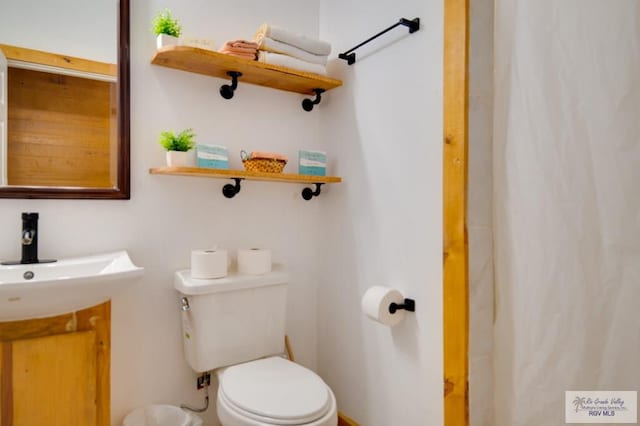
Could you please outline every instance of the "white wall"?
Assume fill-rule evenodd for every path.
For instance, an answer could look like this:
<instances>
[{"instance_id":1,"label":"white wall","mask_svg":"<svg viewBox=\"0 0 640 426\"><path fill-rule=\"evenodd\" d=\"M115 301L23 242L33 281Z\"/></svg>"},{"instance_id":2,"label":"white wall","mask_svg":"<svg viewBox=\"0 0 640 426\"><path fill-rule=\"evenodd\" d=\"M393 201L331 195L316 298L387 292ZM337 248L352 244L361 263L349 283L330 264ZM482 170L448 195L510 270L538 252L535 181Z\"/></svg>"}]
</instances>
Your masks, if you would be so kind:
<instances>
[{"instance_id":1,"label":"white wall","mask_svg":"<svg viewBox=\"0 0 640 426\"><path fill-rule=\"evenodd\" d=\"M233 154L233 166L240 167L239 149L282 151L294 159L287 169L294 170L297 148L321 148L318 110L308 114L300 107L301 95L241 84L233 100L222 99L217 90L225 81L150 65L149 61L155 49L155 40L149 29L152 15L168 6L192 35L215 37L219 45L225 38L250 37L263 20L288 26L298 31L318 34L318 1L281 0L276 2L244 1L242 7L229 3L135 0L132 4L131 164L132 196L130 201L0 200L0 260L19 257L20 212L40 211L40 253L43 258L58 258L123 248L129 251L134 261L146 269L144 278L112 300L112 423L118 425L126 411L145 404L161 403L201 405L204 397L195 391L195 377L182 357L179 306L172 280L175 269L188 267L190 250L216 243L231 249L250 246L272 247L276 261L286 263L291 271L288 312L288 331L297 360L312 368L316 363L316 287L320 210L327 199L323 196L307 203L300 197L301 185L245 182L236 198L229 200L222 196L220 188L229 181L149 175L148 168L164 164L164 153L156 140L161 130L193 127L199 140L226 144ZM206 417L215 425L213 406Z\"/></svg>"},{"instance_id":2,"label":"white wall","mask_svg":"<svg viewBox=\"0 0 640 426\"><path fill-rule=\"evenodd\" d=\"M293 0L228 2L138 0L132 3L132 200L121 201L0 200L0 259L17 258L21 211L40 211L41 257L62 257L125 248L146 271L144 278L113 299L112 362L112 421L116 425L129 409L151 403L202 404L202 395L194 390L195 377L182 358L178 301L171 284L174 270L188 266L190 249L217 243L225 247L267 246L274 249L276 260L288 264L293 276L289 287L288 328L296 358L303 364L317 369L334 390L342 410L366 426L442 424L442 130L442 1L403 0L395 3L354 1L347 4L334 0L302 2ZM185 26L185 35L214 38L218 45L230 38L250 37L261 22L266 21L311 35L319 34L334 45L334 53L352 46L400 18L422 17L421 32L411 35L399 28L373 44L375 52L359 51L359 60L352 68L335 60L330 72L344 79L344 86L327 94L318 108L309 114L300 108L300 95L241 84L233 100L227 101L217 95L221 80L149 65L155 42L149 28L153 14L168 6ZM156 140L160 130L193 127L200 139L225 144L236 154L241 148L282 151L294 158L298 148L325 149L329 154L331 173L344 176L344 183L325 187L319 199L303 202L298 185L247 182L233 201L219 194L226 181L148 175L148 168L164 164L163 154ZM359 306L361 297L369 285L392 285L417 301L417 313L392 330L364 319ZM205 418L215 425L213 406ZM238 157L231 166L240 166Z\"/></svg>"},{"instance_id":3,"label":"white wall","mask_svg":"<svg viewBox=\"0 0 640 426\"><path fill-rule=\"evenodd\" d=\"M335 161L336 172L344 177L344 183L332 190L321 206L324 213L322 251L324 262L318 288L318 364L320 372L334 390L344 412L365 426L413 425L439 425L443 423L442 315L442 101L443 5L441 1L406 0L383 2L325 0L321 4L321 37L334 42L334 54L348 49L402 18L421 17L421 30L410 36L405 27L395 29L358 52L358 61L350 67L340 60L332 63L331 72L344 80L344 87L333 92L322 110L323 137ZM393 330L368 320L360 312L360 300L366 289L374 285L387 285L397 288L417 302L417 312Z\"/></svg>"}]
</instances>

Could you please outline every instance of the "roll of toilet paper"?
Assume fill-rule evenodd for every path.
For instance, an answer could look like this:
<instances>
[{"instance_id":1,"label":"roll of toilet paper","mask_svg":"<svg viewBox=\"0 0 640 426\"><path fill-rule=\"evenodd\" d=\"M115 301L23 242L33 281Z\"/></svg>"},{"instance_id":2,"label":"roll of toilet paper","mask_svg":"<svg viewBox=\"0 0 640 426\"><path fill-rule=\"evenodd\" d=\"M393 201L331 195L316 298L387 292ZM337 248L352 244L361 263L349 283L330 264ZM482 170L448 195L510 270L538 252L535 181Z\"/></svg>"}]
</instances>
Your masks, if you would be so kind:
<instances>
[{"instance_id":1,"label":"roll of toilet paper","mask_svg":"<svg viewBox=\"0 0 640 426\"><path fill-rule=\"evenodd\" d=\"M388 311L391 303L402 304L404 301L403 295L398 291L391 288L380 286L375 286L368 289L363 296L361 303L363 313L371 319L387 326L394 326L403 320L405 314L405 310L399 310L392 314Z\"/></svg>"},{"instance_id":2,"label":"roll of toilet paper","mask_svg":"<svg viewBox=\"0 0 640 426\"><path fill-rule=\"evenodd\" d=\"M191 254L191 277L195 279L211 279L224 277L227 275L228 263L228 254L226 250L216 249L201 249L197 250L193 250Z\"/></svg>"},{"instance_id":3,"label":"roll of toilet paper","mask_svg":"<svg viewBox=\"0 0 640 426\"><path fill-rule=\"evenodd\" d=\"M238 264L238 271L240 274L255 275L261 275L272 271L272 266L271 251L266 249L250 248L252 249L242 249L238 250L237 262Z\"/></svg>"}]
</instances>

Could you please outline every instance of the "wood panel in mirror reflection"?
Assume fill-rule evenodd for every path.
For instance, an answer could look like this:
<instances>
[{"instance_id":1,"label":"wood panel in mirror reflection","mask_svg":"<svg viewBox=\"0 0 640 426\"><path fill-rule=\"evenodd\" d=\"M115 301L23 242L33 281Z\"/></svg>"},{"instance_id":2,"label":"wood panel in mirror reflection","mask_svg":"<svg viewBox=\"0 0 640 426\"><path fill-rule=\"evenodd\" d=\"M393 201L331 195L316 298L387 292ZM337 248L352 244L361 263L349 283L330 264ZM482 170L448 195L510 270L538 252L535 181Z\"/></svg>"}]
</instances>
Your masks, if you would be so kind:
<instances>
[{"instance_id":1,"label":"wood panel in mirror reflection","mask_svg":"<svg viewBox=\"0 0 640 426\"><path fill-rule=\"evenodd\" d=\"M9 63L7 87L8 99L5 153L0 160L8 162L3 176L6 185L0 185L0 198L111 199L130 199L130 129L129 0L117 0L117 64L104 63L56 53L5 45L0 46Z\"/></svg>"},{"instance_id":2,"label":"wood panel in mirror reflection","mask_svg":"<svg viewBox=\"0 0 640 426\"><path fill-rule=\"evenodd\" d=\"M9 67L8 76L8 110L7 181L8 185L111 188L115 186L117 139L117 96L116 83Z\"/></svg>"}]
</instances>

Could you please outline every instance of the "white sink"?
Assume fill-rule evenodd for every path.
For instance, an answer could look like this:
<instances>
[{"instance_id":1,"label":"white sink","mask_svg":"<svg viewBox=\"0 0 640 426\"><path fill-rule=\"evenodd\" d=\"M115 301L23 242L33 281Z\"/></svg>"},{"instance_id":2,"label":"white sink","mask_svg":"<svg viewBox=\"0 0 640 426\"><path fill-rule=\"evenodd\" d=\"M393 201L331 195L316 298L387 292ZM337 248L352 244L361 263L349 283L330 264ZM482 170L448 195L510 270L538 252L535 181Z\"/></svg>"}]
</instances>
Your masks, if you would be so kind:
<instances>
[{"instance_id":1,"label":"white sink","mask_svg":"<svg viewBox=\"0 0 640 426\"><path fill-rule=\"evenodd\" d=\"M131 284L133 278L142 276L144 269L133 264L125 250L111 253L59 260L53 263L6 265L0 265L0 321L7 321L52 316L87 308L108 300L117 292Z\"/></svg>"}]
</instances>

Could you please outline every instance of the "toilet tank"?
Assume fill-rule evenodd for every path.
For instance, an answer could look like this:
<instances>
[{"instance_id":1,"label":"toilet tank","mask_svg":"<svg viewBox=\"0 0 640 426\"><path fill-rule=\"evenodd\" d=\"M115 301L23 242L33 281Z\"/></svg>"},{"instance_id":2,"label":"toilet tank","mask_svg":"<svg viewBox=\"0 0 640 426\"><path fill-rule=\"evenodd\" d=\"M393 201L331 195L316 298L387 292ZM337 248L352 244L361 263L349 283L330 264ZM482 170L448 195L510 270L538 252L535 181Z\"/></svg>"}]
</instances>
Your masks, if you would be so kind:
<instances>
[{"instance_id":1,"label":"toilet tank","mask_svg":"<svg viewBox=\"0 0 640 426\"><path fill-rule=\"evenodd\" d=\"M283 352L284 346L286 298L288 275L281 265L274 265L272 272L262 275L240 275L232 271L227 277L209 280L191 279L190 270L177 271L175 275L174 286L180 294L184 355L188 363L195 372L209 371L221 367L240 363Z\"/></svg>"}]
</instances>

